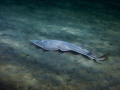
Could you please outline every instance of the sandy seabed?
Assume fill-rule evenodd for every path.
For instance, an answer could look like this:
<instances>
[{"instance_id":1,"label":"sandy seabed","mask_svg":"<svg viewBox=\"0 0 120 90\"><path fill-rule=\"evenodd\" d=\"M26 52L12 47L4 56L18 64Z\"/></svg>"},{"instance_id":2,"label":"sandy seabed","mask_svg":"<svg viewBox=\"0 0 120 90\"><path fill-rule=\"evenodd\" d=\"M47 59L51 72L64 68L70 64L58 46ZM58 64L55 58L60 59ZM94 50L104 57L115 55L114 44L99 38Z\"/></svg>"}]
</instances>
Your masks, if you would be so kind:
<instances>
[{"instance_id":1,"label":"sandy seabed","mask_svg":"<svg viewBox=\"0 0 120 90\"><path fill-rule=\"evenodd\" d=\"M60 3L50 3L50 5L46 5L45 3L42 3L41 6L36 6L31 3L23 5L9 4L4 4L0 5L0 88L3 90L120 90L120 46L120 14L118 11L117 3L112 3L113 7L105 4L100 3L84 2L79 2L78 4L83 6L79 7L71 6L71 3L64 4L59 2ZM89 50L94 50L94 55L100 56L106 53L111 53L108 59L104 61L97 61L98 63L85 57L80 54L76 54L71 52L64 52L62 53L57 51L51 52L53 51L45 51L37 47L29 42L30 39L37 40L46 39L53 39L60 40L72 43L80 46L83 43L85 43L85 48Z\"/></svg>"}]
</instances>

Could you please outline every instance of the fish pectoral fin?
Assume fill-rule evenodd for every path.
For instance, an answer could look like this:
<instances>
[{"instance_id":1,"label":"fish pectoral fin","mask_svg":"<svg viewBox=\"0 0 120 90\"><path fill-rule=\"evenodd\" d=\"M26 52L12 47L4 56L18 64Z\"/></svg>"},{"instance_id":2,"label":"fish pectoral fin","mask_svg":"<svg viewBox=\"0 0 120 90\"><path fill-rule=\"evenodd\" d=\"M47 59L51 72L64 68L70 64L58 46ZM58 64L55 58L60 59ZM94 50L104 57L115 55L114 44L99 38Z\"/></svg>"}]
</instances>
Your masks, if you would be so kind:
<instances>
[{"instance_id":1,"label":"fish pectoral fin","mask_svg":"<svg viewBox=\"0 0 120 90\"><path fill-rule=\"evenodd\" d=\"M104 55L97 58L95 59L98 60L106 60L110 54L111 53L108 53L104 54Z\"/></svg>"},{"instance_id":2,"label":"fish pectoral fin","mask_svg":"<svg viewBox=\"0 0 120 90\"><path fill-rule=\"evenodd\" d=\"M68 51L71 50L67 47L63 46L59 46L59 49L62 51Z\"/></svg>"}]
</instances>

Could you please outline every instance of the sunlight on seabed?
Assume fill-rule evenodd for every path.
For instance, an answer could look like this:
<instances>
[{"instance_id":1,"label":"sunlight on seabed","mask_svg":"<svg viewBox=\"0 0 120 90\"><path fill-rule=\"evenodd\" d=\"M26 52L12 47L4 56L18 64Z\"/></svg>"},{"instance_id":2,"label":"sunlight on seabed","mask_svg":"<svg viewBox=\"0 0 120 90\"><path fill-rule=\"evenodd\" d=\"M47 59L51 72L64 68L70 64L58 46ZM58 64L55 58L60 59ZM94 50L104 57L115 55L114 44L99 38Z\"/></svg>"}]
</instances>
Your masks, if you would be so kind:
<instances>
[{"instance_id":1,"label":"sunlight on seabed","mask_svg":"<svg viewBox=\"0 0 120 90\"><path fill-rule=\"evenodd\" d=\"M1 41L5 43L8 43L9 44L14 48L19 51L20 49L20 52L28 53L37 58L41 57L39 55L39 54L32 55L34 54L31 52L34 52L27 47L26 49L25 45L10 39L2 39ZM85 57L84 57L80 54L77 58L76 55L72 55L74 56L72 57L78 59L77 62L87 67L90 67L94 65L94 62L91 62L91 60L87 60L87 62ZM74 59L69 59L71 60L69 61L74 61ZM55 52L54 51L54 53L55 53ZM45 58L45 57L44 56L44 58ZM54 61L53 60L53 62L54 62Z\"/></svg>"},{"instance_id":2,"label":"sunlight on seabed","mask_svg":"<svg viewBox=\"0 0 120 90\"><path fill-rule=\"evenodd\" d=\"M8 78L9 78L10 83L18 82L18 86L20 84L21 85L20 81L21 82L22 80L23 84L24 87L24 83L26 85L32 85L33 86L37 84L38 82L37 81L32 75L25 67L21 66L16 66L11 64L7 64L5 65L1 65L0 68L0 75L1 73L0 77L1 75L5 75L6 76L1 79L5 82L7 82Z\"/></svg>"}]
</instances>

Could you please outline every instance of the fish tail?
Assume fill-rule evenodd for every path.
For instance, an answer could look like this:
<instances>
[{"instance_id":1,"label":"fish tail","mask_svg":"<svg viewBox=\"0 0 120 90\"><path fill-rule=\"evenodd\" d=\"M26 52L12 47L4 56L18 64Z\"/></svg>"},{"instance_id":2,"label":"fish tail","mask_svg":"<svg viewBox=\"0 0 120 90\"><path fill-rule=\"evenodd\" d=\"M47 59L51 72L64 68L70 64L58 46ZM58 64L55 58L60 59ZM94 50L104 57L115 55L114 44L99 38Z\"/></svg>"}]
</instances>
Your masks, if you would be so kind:
<instances>
[{"instance_id":1,"label":"fish tail","mask_svg":"<svg viewBox=\"0 0 120 90\"><path fill-rule=\"evenodd\" d=\"M105 54L102 56L95 58L95 60L106 60L110 54L111 53L106 53L108 54Z\"/></svg>"}]
</instances>

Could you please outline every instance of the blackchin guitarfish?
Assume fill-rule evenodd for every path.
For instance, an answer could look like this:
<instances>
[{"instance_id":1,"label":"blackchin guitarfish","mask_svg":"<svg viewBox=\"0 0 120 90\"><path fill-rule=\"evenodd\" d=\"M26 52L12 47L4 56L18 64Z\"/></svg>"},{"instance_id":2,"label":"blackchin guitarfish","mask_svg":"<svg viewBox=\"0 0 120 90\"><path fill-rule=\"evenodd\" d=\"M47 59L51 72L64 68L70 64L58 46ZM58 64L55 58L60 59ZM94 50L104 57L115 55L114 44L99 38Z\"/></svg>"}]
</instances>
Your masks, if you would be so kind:
<instances>
[{"instance_id":1,"label":"blackchin guitarfish","mask_svg":"<svg viewBox=\"0 0 120 90\"><path fill-rule=\"evenodd\" d=\"M74 44L63 41L57 40L45 39L43 40L30 40L31 42L40 47L44 49L45 50L53 51L57 50L66 51L74 51L81 54L86 56L90 58L90 59L99 60L105 60L108 56L108 54L106 54L100 57L96 57L96 56L92 54L92 52L85 49L84 50L84 45L79 46Z\"/></svg>"}]
</instances>

